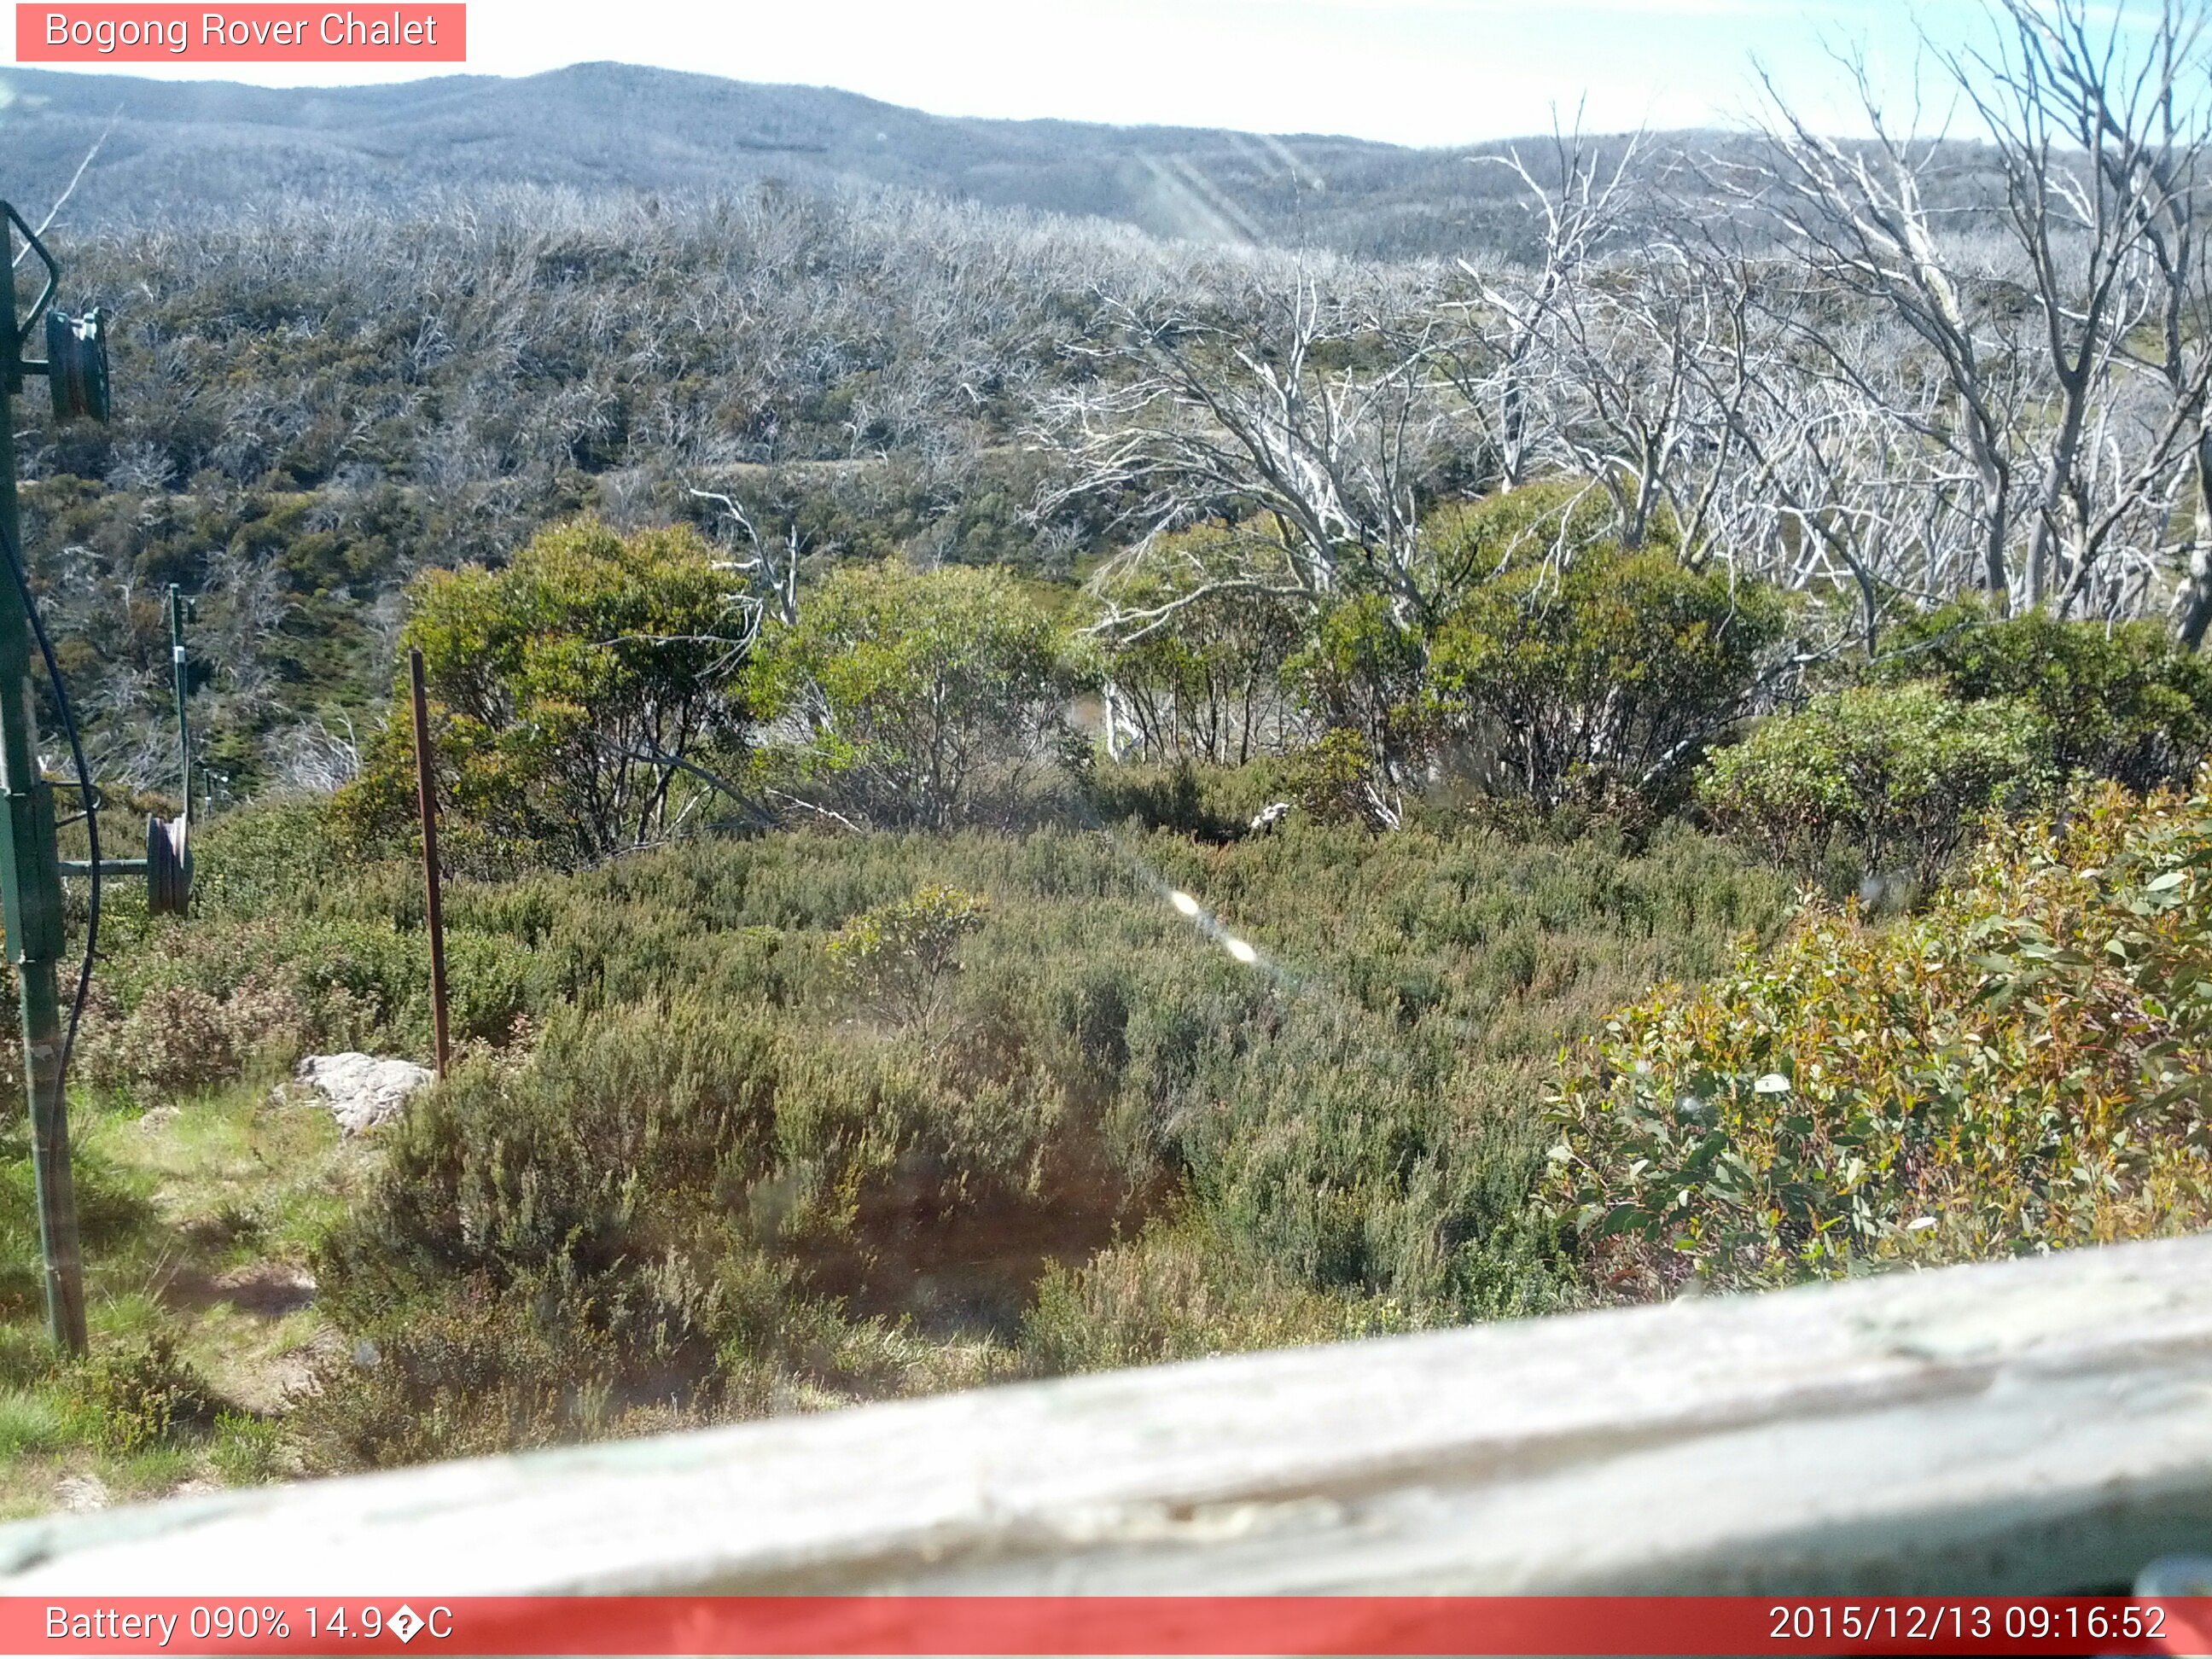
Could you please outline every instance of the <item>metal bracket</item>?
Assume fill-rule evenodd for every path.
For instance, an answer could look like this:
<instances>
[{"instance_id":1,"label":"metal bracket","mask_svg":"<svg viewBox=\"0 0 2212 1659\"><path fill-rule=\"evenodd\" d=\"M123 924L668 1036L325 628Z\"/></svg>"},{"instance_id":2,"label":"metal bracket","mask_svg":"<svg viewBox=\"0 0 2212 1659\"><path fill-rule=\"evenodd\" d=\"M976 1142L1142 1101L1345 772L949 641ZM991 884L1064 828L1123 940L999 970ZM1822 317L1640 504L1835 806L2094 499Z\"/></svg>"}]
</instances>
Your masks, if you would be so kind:
<instances>
[{"instance_id":1,"label":"metal bracket","mask_svg":"<svg viewBox=\"0 0 2212 1659\"><path fill-rule=\"evenodd\" d=\"M16 880L4 896L14 902L5 905L9 961L19 965L27 960L52 961L59 957L64 943L64 918L58 889L50 893L38 883ZM17 869L41 847L51 848L55 832L53 793L43 779L2 796Z\"/></svg>"},{"instance_id":2,"label":"metal bracket","mask_svg":"<svg viewBox=\"0 0 2212 1659\"><path fill-rule=\"evenodd\" d=\"M32 228L10 204L0 203L0 211L4 211L6 220L21 233L30 251L35 253L46 271L46 282L27 313L16 327L17 352L30 338L33 331L58 290L60 272L58 264Z\"/></svg>"},{"instance_id":3,"label":"metal bracket","mask_svg":"<svg viewBox=\"0 0 2212 1659\"><path fill-rule=\"evenodd\" d=\"M60 268L35 233L11 204L0 201L0 210L7 223L20 232L29 249L37 255L46 271L46 283L27 313L19 322L12 316L4 337L5 359L0 365L0 378L4 378L4 393L11 397L20 392L24 374L46 372L45 363L25 362L21 352L58 290ZM13 257L10 253L11 313L13 307L12 279ZM4 249L9 239L0 237L0 249Z\"/></svg>"}]
</instances>

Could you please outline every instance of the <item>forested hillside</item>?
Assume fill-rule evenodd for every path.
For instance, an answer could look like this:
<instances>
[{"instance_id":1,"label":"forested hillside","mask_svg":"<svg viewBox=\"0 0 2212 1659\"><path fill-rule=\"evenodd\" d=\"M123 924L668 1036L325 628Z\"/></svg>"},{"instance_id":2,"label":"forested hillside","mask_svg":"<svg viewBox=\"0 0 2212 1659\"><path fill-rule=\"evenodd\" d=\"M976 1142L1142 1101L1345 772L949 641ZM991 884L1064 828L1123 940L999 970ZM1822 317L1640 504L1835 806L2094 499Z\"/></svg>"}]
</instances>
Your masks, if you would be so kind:
<instances>
[{"instance_id":1,"label":"forested hillside","mask_svg":"<svg viewBox=\"0 0 2212 1659\"><path fill-rule=\"evenodd\" d=\"M113 425L37 433L23 443L27 532L104 744L107 717L167 696L160 586L175 580L199 596L204 656L221 667L199 718L215 736L211 761L240 793L323 767L324 737L384 692L400 587L418 568L502 559L541 525L587 509L622 526L717 515L690 489L736 490L769 532L815 561L902 551L1067 576L1097 536L1079 509L1042 527L1024 521L1038 477L1024 441L1041 382L1066 374L1095 283L1177 289L1209 281L1203 259L1096 229L1030 222L903 197L835 203L775 192L668 212L525 191L424 212L310 210L236 229L123 233L62 245L83 295L118 317ZM143 784L155 757L108 762Z\"/></svg>"},{"instance_id":2,"label":"forested hillside","mask_svg":"<svg viewBox=\"0 0 2212 1659\"><path fill-rule=\"evenodd\" d=\"M349 209L419 204L452 191L519 185L630 198L694 199L769 181L819 194L847 187L892 187L987 205L1114 220L1158 236L1207 242L1299 244L1386 257L1461 251L1518 234L1510 176L1469 161L1484 149L1424 150L1328 136L936 117L829 88L756 84L618 64L589 64L517 80L459 76L391 86L280 89L9 69L0 127L11 152L11 186L35 203L52 199L102 135L100 166L72 200L71 223L220 222L310 200Z\"/></svg>"}]
</instances>

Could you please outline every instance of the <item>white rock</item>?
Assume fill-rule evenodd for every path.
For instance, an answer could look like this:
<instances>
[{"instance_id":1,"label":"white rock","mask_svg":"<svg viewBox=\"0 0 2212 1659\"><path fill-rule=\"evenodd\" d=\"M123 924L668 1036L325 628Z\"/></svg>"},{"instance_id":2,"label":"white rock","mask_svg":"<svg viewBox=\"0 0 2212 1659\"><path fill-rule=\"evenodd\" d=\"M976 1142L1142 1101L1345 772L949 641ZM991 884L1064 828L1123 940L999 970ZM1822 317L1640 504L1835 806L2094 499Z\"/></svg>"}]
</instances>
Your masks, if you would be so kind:
<instances>
[{"instance_id":1,"label":"white rock","mask_svg":"<svg viewBox=\"0 0 2212 1659\"><path fill-rule=\"evenodd\" d=\"M295 1069L295 1078L325 1095L343 1132L351 1135L380 1124L397 1114L411 1095L434 1080L434 1073L422 1066L398 1058L379 1058L356 1052L306 1057Z\"/></svg>"},{"instance_id":2,"label":"white rock","mask_svg":"<svg viewBox=\"0 0 2212 1659\"><path fill-rule=\"evenodd\" d=\"M110 1492L97 1475L84 1474L65 1477L58 1482L55 1494L62 1510L72 1512L87 1512L106 1508L110 1501Z\"/></svg>"}]
</instances>

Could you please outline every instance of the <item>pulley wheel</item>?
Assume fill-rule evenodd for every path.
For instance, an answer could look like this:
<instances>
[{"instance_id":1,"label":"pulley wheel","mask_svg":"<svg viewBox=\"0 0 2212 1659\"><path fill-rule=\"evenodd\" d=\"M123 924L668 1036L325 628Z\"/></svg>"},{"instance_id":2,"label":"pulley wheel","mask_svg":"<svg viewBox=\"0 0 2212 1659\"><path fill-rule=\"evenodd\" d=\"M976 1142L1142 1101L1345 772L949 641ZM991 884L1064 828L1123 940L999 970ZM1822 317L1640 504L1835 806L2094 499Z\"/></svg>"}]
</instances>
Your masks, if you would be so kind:
<instances>
[{"instance_id":1,"label":"pulley wheel","mask_svg":"<svg viewBox=\"0 0 2212 1659\"><path fill-rule=\"evenodd\" d=\"M46 317L48 376L53 410L57 422L84 417L104 422L109 419L109 369L106 343L100 314L97 307L78 319L52 309Z\"/></svg>"},{"instance_id":2,"label":"pulley wheel","mask_svg":"<svg viewBox=\"0 0 2212 1659\"><path fill-rule=\"evenodd\" d=\"M187 821L182 817L167 820L149 814L147 835L147 874L149 911L155 915L184 915L188 910L192 865L188 844Z\"/></svg>"}]
</instances>

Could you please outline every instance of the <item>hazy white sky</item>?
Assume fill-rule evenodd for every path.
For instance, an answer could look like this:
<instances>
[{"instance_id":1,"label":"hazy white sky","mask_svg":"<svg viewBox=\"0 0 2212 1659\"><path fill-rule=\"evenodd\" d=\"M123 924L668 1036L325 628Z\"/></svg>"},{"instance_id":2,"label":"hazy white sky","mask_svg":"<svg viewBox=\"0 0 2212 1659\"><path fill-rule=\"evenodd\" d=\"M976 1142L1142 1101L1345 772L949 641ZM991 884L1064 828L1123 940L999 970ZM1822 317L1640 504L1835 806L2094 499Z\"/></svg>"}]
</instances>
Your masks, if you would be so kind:
<instances>
[{"instance_id":1,"label":"hazy white sky","mask_svg":"<svg viewBox=\"0 0 2212 1659\"><path fill-rule=\"evenodd\" d=\"M1979 15L1972 0L724 0L720 4L672 0L469 0L470 71L516 76L594 58L662 65L749 80L831 85L937 112L1344 133L1423 145L1534 132L1587 98L1589 127L1678 126L1729 121L1754 103L1749 63L1755 53L1825 125L1850 126L1823 45L1863 45L1895 76L1911 71L1914 18L1948 29ZM223 76L280 85L410 77L422 70L229 65ZM174 73L155 65L118 65L120 73Z\"/></svg>"}]
</instances>

